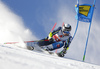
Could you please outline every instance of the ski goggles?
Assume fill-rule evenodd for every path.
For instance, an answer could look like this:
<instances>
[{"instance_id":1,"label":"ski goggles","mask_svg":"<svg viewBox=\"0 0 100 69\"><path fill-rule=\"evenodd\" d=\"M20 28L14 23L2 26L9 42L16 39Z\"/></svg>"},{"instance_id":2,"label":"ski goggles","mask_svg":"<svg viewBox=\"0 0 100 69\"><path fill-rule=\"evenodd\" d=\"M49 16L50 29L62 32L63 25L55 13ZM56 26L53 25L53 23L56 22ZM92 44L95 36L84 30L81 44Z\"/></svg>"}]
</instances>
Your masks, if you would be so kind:
<instances>
[{"instance_id":1,"label":"ski goggles","mask_svg":"<svg viewBox=\"0 0 100 69\"><path fill-rule=\"evenodd\" d=\"M67 31L63 31L63 33L69 34L71 32Z\"/></svg>"}]
</instances>

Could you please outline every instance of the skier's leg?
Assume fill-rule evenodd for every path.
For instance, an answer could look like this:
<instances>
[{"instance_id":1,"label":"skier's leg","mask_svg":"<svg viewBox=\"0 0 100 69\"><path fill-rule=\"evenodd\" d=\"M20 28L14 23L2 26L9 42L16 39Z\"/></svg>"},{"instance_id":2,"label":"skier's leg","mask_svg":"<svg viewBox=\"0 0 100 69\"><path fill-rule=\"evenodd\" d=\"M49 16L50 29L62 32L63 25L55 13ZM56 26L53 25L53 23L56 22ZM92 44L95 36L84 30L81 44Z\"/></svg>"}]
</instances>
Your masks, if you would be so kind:
<instances>
[{"instance_id":1,"label":"skier's leg","mask_svg":"<svg viewBox=\"0 0 100 69\"><path fill-rule=\"evenodd\" d=\"M53 49L57 49L60 48L64 45L62 41L58 42L52 44L53 48Z\"/></svg>"},{"instance_id":2,"label":"skier's leg","mask_svg":"<svg viewBox=\"0 0 100 69\"><path fill-rule=\"evenodd\" d=\"M63 46L63 42L62 41L60 42L56 42L49 45L44 48L48 51L51 51L62 47Z\"/></svg>"},{"instance_id":3,"label":"skier's leg","mask_svg":"<svg viewBox=\"0 0 100 69\"><path fill-rule=\"evenodd\" d=\"M37 44L40 46L44 46L52 44L54 42L50 42L46 37L45 39L39 40Z\"/></svg>"}]
</instances>

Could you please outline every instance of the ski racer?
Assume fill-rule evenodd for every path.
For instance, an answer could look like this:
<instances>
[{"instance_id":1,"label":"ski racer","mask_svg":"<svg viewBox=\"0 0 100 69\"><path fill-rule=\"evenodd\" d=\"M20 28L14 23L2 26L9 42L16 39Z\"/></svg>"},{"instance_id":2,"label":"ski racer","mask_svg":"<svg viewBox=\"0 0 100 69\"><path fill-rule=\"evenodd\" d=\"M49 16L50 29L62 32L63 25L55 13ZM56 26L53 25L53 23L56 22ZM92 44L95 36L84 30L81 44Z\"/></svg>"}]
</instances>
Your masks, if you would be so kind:
<instances>
[{"instance_id":1,"label":"ski racer","mask_svg":"<svg viewBox=\"0 0 100 69\"><path fill-rule=\"evenodd\" d=\"M49 34L46 38L39 41L38 40L38 45L44 49L44 50L49 51L50 51L63 47L63 50L58 54L60 57L64 57L64 54L66 54L66 50L67 51L72 40L72 37L70 33L71 29L71 25L69 24L65 24L61 27L58 27L58 29L54 30L51 32Z\"/></svg>"}]
</instances>

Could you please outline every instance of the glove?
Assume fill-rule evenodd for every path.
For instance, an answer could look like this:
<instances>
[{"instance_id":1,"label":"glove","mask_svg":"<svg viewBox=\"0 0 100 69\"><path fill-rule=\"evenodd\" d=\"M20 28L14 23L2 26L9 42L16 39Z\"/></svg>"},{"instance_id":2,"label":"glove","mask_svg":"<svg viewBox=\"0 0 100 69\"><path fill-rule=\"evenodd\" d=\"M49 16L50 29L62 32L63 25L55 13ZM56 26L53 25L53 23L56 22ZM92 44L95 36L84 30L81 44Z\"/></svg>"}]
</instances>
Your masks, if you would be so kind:
<instances>
[{"instance_id":1,"label":"glove","mask_svg":"<svg viewBox=\"0 0 100 69\"><path fill-rule=\"evenodd\" d=\"M50 37L49 42L53 42L54 40L55 39L51 38Z\"/></svg>"},{"instance_id":2,"label":"glove","mask_svg":"<svg viewBox=\"0 0 100 69\"><path fill-rule=\"evenodd\" d=\"M66 54L66 50L67 51L65 47L61 52L64 52L62 53Z\"/></svg>"}]
</instances>

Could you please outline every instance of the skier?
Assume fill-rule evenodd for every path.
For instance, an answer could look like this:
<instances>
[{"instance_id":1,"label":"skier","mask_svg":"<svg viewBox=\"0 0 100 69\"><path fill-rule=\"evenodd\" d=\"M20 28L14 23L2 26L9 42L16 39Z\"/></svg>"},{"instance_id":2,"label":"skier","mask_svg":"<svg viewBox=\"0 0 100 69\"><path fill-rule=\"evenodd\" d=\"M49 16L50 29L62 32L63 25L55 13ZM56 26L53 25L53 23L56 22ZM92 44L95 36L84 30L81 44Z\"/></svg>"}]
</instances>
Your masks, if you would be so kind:
<instances>
[{"instance_id":1,"label":"skier","mask_svg":"<svg viewBox=\"0 0 100 69\"><path fill-rule=\"evenodd\" d=\"M38 45L44 49L44 50L49 51L50 51L63 47L63 50L58 54L60 57L64 57L64 54L66 54L66 52L68 49L72 39L72 37L70 33L71 29L71 25L69 24L65 24L61 27L58 27L58 29L54 30L51 32L49 34L46 38L39 41L38 40Z\"/></svg>"}]
</instances>

